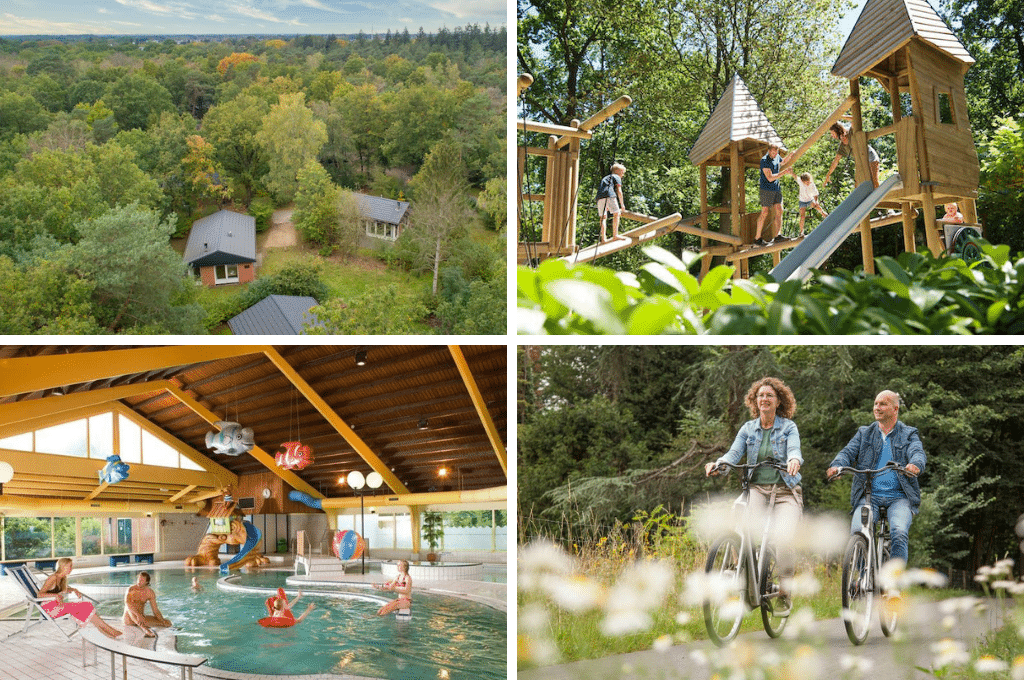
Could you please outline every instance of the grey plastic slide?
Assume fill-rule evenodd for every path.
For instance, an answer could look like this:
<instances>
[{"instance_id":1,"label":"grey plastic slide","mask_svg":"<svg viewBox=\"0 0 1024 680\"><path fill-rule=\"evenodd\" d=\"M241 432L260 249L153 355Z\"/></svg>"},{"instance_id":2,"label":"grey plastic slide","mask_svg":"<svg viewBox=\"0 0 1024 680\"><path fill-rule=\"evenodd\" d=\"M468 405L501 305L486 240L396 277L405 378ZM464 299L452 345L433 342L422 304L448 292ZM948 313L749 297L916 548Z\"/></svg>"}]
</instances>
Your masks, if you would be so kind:
<instances>
[{"instance_id":1,"label":"grey plastic slide","mask_svg":"<svg viewBox=\"0 0 1024 680\"><path fill-rule=\"evenodd\" d=\"M902 180L898 174L894 174L882 182L878 188L874 188L870 181L861 184L787 255L769 274L775 281L780 282L797 278L805 281L810 275L810 268L819 268L880 201L892 190L902 186Z\"/></svg>"}]
</instances>

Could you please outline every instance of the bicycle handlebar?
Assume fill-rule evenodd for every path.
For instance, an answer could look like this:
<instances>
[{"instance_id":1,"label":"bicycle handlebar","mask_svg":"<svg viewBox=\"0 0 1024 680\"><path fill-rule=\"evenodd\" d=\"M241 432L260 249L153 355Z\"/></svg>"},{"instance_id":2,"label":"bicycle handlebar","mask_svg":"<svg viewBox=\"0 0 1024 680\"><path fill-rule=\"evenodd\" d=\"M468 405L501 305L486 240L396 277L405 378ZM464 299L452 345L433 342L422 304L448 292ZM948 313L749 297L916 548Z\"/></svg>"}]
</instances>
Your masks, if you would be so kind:
<instances>
[{"instance_id":1,"label":"bicycle handlebar","mask_svg":"<svg viewBox=\"0 0 1024 680\"><path fill-rule=\"evenodd\" d=\"M717 463L711 471L715 472L723 470L727 473L729 468L740 470L752 470L761 467L770 467L783 472L787 470L786 466L774 460L766 460L753 464L735 464L724 461Z\"/></svg>"},{"instance_id":2,"label":"bicycle handlebar","mask_svg":"<svg viewBox=\"0 0 1024 680\"><path fill-rule=\"evenodd\" d=\"M836 475L828 477L826 481L832 481L836 480L846 472L857 473L873 474L892 471L908 476L914 477L916 475L894 461L890 460L886 465L881 468L875 469L859 469L847 466L838 466Z\"/></svg>"}]
</instances>

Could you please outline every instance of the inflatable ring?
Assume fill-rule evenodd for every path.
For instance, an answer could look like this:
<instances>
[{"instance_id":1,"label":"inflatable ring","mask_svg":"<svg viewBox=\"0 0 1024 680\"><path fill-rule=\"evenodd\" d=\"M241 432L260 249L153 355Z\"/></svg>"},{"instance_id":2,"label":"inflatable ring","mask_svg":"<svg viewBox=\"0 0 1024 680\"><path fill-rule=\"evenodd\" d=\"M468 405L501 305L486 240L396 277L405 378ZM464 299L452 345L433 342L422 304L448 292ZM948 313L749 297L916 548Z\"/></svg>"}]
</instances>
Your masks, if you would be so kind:
<instances>
[{"instance_id":1,"label":"inflatable ring","mask_svg":"<svg viewBox=\"0 0 1024 680\"><path fill-rule=\"evenodd\" d=\"M268 616L257 621L261 626L269 628L286 628L295 625L296 621L290 610L285 610L283 617L273 617L275 599L279 598L287 600L286 594L283 588L277 588L277 595L269 597L265 602L268 610Z\"/></svg>"},{"instance_id":2,"label":"inflatable ring","mask_svg":"<svg viewBox=\"0 0 1024 680\"><path fill-rule=\"evenodd\" d=\"M359 534L351 530L341 530L336 533L332 542L332 553L341 560L358 559L363 553L365 549L365 541Z\"/></svg>"}]
</instances>

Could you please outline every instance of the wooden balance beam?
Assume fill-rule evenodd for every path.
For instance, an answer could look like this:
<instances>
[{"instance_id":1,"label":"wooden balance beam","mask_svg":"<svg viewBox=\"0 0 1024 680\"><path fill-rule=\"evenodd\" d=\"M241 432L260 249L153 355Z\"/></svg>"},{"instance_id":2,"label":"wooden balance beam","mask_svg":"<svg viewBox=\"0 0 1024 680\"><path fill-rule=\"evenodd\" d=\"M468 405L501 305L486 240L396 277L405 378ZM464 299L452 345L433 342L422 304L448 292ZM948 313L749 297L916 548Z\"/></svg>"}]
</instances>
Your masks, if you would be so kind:
<instances>
[{"instance_id":1,"label":"wooden balance beam","mask_svg":"<svg viewBox=\"0 0 1024 680\"><path fill-rule=\"evenodd\" d=\"M681 214L676 213L660 218L656 218L638 213L623 211L619 218L645 222L643 226L620 234L618 238L604 243L600 243L581 249L574 254L561 258L566 261L572 263L591 261L624 249L632 247L640 243L671 232L682 218Z\"/></svg>"}]
</instances>

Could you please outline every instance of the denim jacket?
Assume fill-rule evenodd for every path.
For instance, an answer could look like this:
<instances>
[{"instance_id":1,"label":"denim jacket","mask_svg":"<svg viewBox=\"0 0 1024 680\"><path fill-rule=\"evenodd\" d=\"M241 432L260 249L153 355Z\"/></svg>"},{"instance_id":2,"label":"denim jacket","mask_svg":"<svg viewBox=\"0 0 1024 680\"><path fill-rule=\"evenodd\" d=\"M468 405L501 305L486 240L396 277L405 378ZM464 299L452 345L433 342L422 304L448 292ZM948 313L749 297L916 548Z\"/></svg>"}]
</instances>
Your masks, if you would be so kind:
<instances>
[{"instance_id":1,"label":"denim jacket","mask_svg":"<svg viewBox=\"0 0 1024 680\"><path fill-rule=\"evenodd\" d=\"M802 466L803 462L800 445L800 438L796 424L792 420L776 415L771 432L772 457L785 466L792 459L796 459ZM761 446L762 430L759 417L745 423L740 429L730 449L717 462L725 461L737 465L746 453L746 463L751 464L755 463ZM794 488L800 484L801 474L793 476L781 471L781 476L787 487Z\"/></svg>"},{"instance_id":2,"label":"denim jacket","mask_svg":"<svg viewBox=\"0 0 1024 680\"><path fill-rule=\"evenodd\" d=\"M877 421L870 425L861 427L851 440L836 456L828 467L850 466L865 469L875 469L882 447L882 435ZM891 441L892 459L901 465L915 464L923 473L926 465L927 456L916 428L906 425L902 421L898 421L889 435ZM901 475L897 475L901 489L910 502L912 514L917 514L921 500L918 478ZM865 494L866 474L856 474L851 487L851 505L854 510L862 503Z\"/></svg>"}]
</instances>

